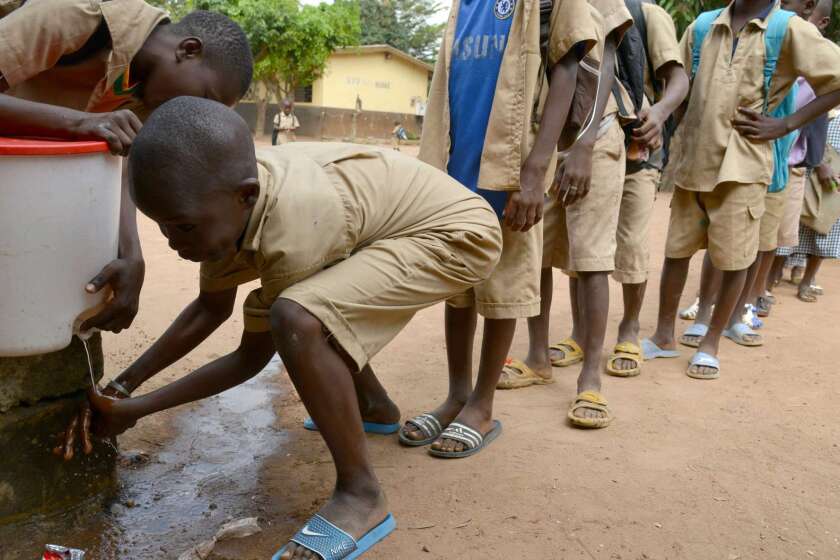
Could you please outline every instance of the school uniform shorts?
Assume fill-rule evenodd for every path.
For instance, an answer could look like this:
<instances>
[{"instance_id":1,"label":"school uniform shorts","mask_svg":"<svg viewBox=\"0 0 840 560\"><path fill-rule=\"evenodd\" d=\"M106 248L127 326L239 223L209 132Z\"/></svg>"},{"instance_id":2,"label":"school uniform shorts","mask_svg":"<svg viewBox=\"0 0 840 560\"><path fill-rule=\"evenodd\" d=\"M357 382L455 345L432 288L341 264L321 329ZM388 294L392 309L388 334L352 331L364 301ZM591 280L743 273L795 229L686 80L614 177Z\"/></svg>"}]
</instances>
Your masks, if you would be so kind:
<instances>
[{"instance_id":1,"label":"school uniform shorts","mask_svg":"<svg viewBox=\"0 0 840 560\"><path fill-rule=\"evenodd\" d=\"M649 262L649 227L660 177L659 169L646 168L626 175L622 194L616 239L617 244L613 276L615 280L623 284L640 284L647 281Z\"/></svg>"},{"instance_id":2,"label":"school uniform shorts","mask_svg":"<svg viewBox=\"0 0 840 560\"><path fill-rule=\"evenodd\" d=\"M544 246L542 262L543 268L556 267L568 273L581 272L609 272L614 270L616 261L616 239L625 178L625 159L624 134L617 119L596 142L593 153L591 184L590 191L584 198L565 208L554 194L548 195L544 209Z\"/></svg>"},{"instance_id":3,"label":"school uniform shorts","mask_svg":"<svg viewBox=\"0 0 840 560\"><path fill-rule=\"evenodd\" d=\"M778 237L788 195L787 189L774 193L767 193L765 199L765 211L760 221L759 242L759 251L764 252L775 251L778 246Z\"/></svg>"},{"instance_id":4,"label":"school uniform shorts","mask_svg":"<svg viewBox=\"0 0 840 560\"><path fill-rule=\"evenodd\" d=\"M799 245L799 228L800 218L804 201L805 187L807 180L807 174L805 168L790 168L789 182L785 190L787 195L778 235L778 247L795 247Z\"/></svg>"},{"instance_id":5,"label":"school uniform shorts","mask_svg":"<svg viewBox=\"0 0 840 560\"><path fill-rule=\"evenodd\" d=\"M688 258L701 249L707 249L714 266L721 271L734 271L746 269L755 261L759 246L760 222L765 209L766 184L720 183L712 192L688 191L677 186L672 198L670 220L665 252L667 258Z\"/></svg>"}]
</instances>

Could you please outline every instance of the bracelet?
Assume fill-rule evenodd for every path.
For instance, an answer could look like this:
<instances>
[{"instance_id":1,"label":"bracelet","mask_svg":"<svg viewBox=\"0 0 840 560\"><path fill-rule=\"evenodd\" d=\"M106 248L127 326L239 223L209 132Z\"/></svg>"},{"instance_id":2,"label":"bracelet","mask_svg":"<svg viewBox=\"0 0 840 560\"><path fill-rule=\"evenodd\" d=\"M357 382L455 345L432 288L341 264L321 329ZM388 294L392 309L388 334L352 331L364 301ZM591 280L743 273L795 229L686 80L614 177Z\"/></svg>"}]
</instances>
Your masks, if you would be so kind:
<instances>
[{"instance_id":1,"label":"bracelet","mask_svg":"<svg viewBox=\"0 0 840 560\"><path fill-rule=\"evenodd\" d=\"M106 387L110 387L116 391L120 394L127 398L131 397L131 392L127 390L127 388L116 380L111 380Z\"/></svg>"}]
</instances>

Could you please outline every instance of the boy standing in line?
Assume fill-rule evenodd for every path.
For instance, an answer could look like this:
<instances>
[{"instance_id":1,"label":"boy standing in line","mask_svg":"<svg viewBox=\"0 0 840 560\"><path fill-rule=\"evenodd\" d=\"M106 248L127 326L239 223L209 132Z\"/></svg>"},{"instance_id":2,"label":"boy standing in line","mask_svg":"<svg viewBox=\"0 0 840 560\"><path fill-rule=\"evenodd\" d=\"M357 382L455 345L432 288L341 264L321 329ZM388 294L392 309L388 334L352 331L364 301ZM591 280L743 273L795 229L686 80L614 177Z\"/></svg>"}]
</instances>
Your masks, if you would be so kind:
<instances>
[{"instance_id":1,"label":"boy standing in line","mask_svg":"<svg viewBox=\"0 0 840 560\"><path fill-rule=\"evenodd\" d=\"M293 112L293 103L289 100L284 100L282 104L282 111L276 114L273 121L273 126L272 145L283 144L296 141L296 137L295 132L300 126L299 120Z\"/></svg>"},{"instance_id":2,"label":"boy standing in line","mask_svg":"<svg viewBox=\"0 0 840 560\"><path fill-rule=\"evenodd\" d=\"M601 393L601 358L609 307L608 276L615 264L616 236L625 170L625 137L621 127L618 104L614 94L616 48L632 24L632 17L622 0L592 0L590 9L599 23L599 45L596 56L599 60L600 75L591 123L563 157L555 179L557 186L549 196L545 206L544 243L540 289L541 301L540 314L529 319L529 354L525 361L513 360L507 365L498 387L506 389L553 382L552 366L563 367L583 361L584 365L578 380L578 394L567 415L573 425L584 427L607 427L613 418ZM548 349L549 318L553 287L552 265L570 273L569 283L573 324L572 335ZM630 106L630 99L619 85L619 90Z\"/></svg>"},{"instance_id":3,"label":"boy standing in line","mask_svg":"<svg viewBox=\"0 0 840 560\"><path fill-rule=\"evenodd\" d=\"M721 372L717 356L720 337L729 323L743 289L749 267L758 254L760 221L767 189L772 177L773 153L771 142L806 124L840 102L840 47L822 38L814 26L796 17L790 19L782 42L775 71L766 92L765 76L756 62L765 63L765 34L770 19L779 8L774 0L736 0L714 20L703 43L686 111L680 128L681 148L674 161L676 190L673 197L665 263L662 274L659 317L655 335L645 342L645 358L672 357L675 353L674 331L676 315L691 256L706 245L713 265L724 275L709 329L690 363L687 374L696 379L717 379ZM763 109L777 107L799 75L808 80L819 97L807 106L782 120L763 115ZM683 60L692 60L695 21L682 38Z\"/></svg>"},{"instance_id":4,"label":"boy standing in line","mask_svg":"<svg viewBox=\"0 0 840 560\"><path fill-rule=\"evenodd\" d=\"M555 151L572 102L578 61L593 47L597 34L586 0L555 0L548 20L549 30L543 56L540 43L540 2L536 0L454 1L435 72L421 141L420 158L447 173L489 200L503 224L503 250L500 263L488 281L447 303L445 325L450 384L448 399L437 409L408 421L400 432L400 442L412 446L432 444L431 454L449 459L475 454L499 433L500 425L492 419L493 394L506 359L518 319L539 314L539 262L542 251L542 229L534 226L540 221L547 181L553 177ZM486 318L477 383L472 388L472 351L478 312Z\"/></svg>"}]
</instances>

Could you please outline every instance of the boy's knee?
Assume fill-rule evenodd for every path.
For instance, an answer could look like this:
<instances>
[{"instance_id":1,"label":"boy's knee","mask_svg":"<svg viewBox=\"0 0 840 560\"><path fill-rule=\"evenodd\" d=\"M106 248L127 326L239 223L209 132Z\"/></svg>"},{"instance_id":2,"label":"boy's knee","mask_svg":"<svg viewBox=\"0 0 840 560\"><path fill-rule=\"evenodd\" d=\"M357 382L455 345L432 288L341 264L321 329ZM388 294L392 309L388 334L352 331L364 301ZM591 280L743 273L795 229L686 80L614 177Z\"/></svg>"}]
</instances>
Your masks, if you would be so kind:
<instances>
[{"instance_id":1,"label":"boy's knee","mask_svg":"<svg viewBox=\"0 0 840 560\"><path fill-rule=\"evenodd\" d=\"M293 300L280 298L271 306L270 317L271 330L279 346L298 345L305 341L310 340L314 337L323 335L323 327L320 321L302 306Z\"/></svg>"}]
</instances>

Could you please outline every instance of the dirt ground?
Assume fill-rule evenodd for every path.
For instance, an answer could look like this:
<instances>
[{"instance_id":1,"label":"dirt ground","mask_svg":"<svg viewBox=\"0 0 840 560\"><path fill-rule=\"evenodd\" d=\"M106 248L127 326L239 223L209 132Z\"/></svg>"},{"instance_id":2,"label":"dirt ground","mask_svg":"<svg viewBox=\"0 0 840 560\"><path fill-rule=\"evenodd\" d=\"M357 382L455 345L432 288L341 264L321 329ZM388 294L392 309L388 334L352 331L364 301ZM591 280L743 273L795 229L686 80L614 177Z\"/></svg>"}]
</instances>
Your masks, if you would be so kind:
<instances>
[{"instance_id":1,"label":"dirt ground","mask_svg":"<svg viewBox=\"0 0 840 560\"><path fill-rule=\"evenodd\" d=\"M504 423L504 434L483 453L469 460L437 461L421 449L400 448L395 437L370 436L368 442L399 529L365 558L375 559L582 559L599 560L840 558L840 453L836 418L840 379L836 374L837 314L840 310L840 265L828 262L818 278L827 293L816 305L798 302L789 283L778 291L780 301L763 332L768 342L762 349L746 349L722 342L722 378L716 381L694 381L684 375L689 350L679 359L645 364L642 376L634 379L604 378L604 390L618 418L611 427L597 432L572 429L564 420L579 366L556 371L557 384L497 394L496 417ZM334 477L329 455L319 436L301 429L305 411L284 374L282 392L275 400L277 428L286 432L285 443L261 460L259 480L261 534L219 548L215 558L244 560L268 558L327 497ZM140 313L132 330L105 340L109 376L134 360L196 294L198 266L178 259L151 222L141 219L141 232L148 266ZM372 363L406 417L432 409L444 396L447 387L441 305L420 314ZM169 369L148 386L152 388L235 348L242 327L239 313L189 357ZM669 196L657 200L652 233L652 279L642 317L643 333L650 334L654 326L660 265L667 226ZM153 451L173 436L173 419L188 420L191 406L144 420L122 440L123 447ZM555 280L552 338L564 338L570 327L568 296L564 279ZM613 343L621 307L620 286L612 282L608 345ZM695 297L701 258L697 256L683 303ZM528 333L521 322L511 355L523 357Z\"/></svg>"}]
</instances>

